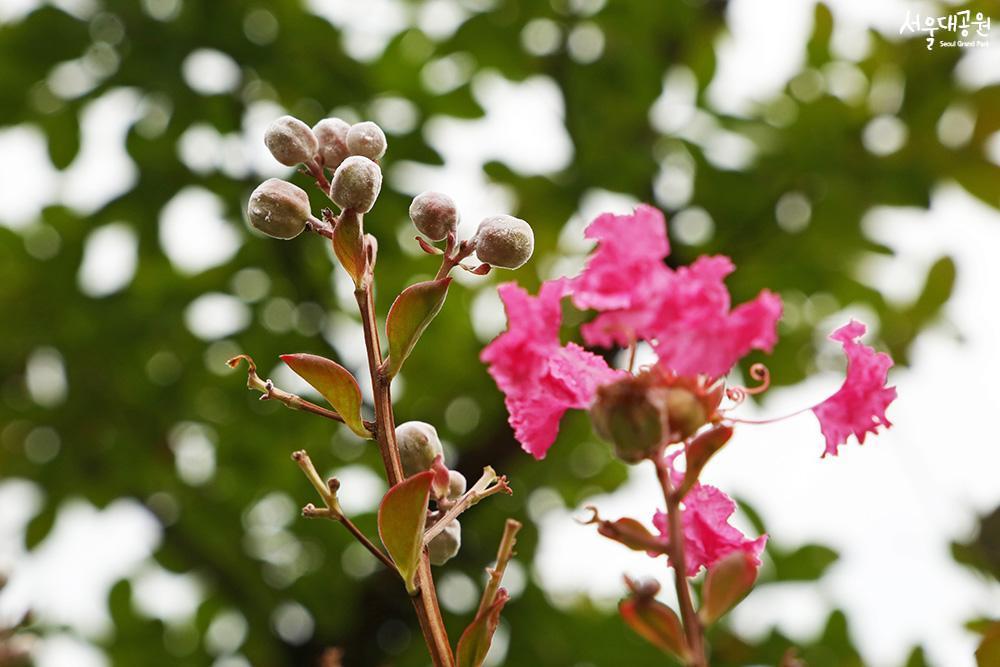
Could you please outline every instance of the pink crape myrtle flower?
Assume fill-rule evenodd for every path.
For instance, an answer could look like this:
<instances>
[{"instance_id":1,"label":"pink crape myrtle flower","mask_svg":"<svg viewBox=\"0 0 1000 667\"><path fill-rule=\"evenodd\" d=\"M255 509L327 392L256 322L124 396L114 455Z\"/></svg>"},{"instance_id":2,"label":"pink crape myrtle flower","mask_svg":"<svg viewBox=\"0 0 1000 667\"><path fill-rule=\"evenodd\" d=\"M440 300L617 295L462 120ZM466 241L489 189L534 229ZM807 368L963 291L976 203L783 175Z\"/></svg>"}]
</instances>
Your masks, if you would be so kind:
<instances>
[{"instance_id":1,"label":"pink crape myrtle flower","mask_svg":"<svg viewBox=\"0 0 1000 667\"><path fill-rule=\"evenodd\" d=\"M760 556L766 544L767 535L751 540L729 523L729 519L736 509L736 503L726 494L714 486L696 483L685 496L681 513L686 556L686 576L691 577L696 575L702 567L709 568L724 557L736 551L742 551L751 556L757 568L761 565ZM660 531L663 542L670 542L667 515L659 510L653 517L653 525Z\"/></svg>"},{"instance_id":2,"label":"pink crape myrtle flower","mask_svg":"<svg viewBox=\"0 0 1000 667\"><path fill-rule=\"evenodd\" d=\"M544 282L537 297L532 297L522 288L513 283L502 284L498 289L508 317L508 328L482 351L481 359L489 365L488 370L504 394L510 423L523 449L538 459L542 459L556 438L560 419L568 409L587 409L592 402L598 386L614 381L624 373L610 368L602 358L573 343L560 345L561 302L568 286L566 279Z\"/></svg>"},{"instance_id":3,"label":"pink crape myrtle flower","mask_svg":"<svg viewBox=\"0 0 1000 667\"><path fill-rule=\"evenodd\" d=\"M886 417L886 409L897 396L896 387L886 387L888 370L894 363L887 354L878 352L858 340L867 331L864 324L853 320L830 334L830 339L842 343L848 362L846 378L840 390L812 409L819 421L826 443L825 454L837 455L840 444L845 444L852 433L862 444L868 432L875 434L879 426L890 427L891 423Z\"/></svg>"},{"instance_id":4,"label":"pink crape myrtle flower","mask_svg":"<svg viewBox=\"0 0 1000 667\"><path fill-rule=\"evenodd\" d=\"M776 324L781 314L780 298L765 289L755 300L731 310L731 297L723 281L735 268L728 256L701 257L688 267L672 270L663 262L670 250L663 214L648 205L641 205L630 215L602 214L589 225L584 235L599 242L582 273L571 281L572 300L578 308L599 310L598 316L582 328L583 339L590 345L609 347L615 344L625 347L640 339L654 343L662 368L684 375L704 374L714 377L725 375L741 358L754 349L770 352L777 340Z\"/></svg>"}]
</instances>

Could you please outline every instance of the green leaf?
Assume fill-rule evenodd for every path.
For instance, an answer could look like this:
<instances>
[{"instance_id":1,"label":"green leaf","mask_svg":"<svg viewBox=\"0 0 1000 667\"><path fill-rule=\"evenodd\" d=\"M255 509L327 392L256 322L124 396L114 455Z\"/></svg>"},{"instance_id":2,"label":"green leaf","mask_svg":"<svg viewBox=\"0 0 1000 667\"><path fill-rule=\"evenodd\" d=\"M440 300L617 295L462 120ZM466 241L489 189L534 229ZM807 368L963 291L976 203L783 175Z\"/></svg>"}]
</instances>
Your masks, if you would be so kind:
<instances>
[{"instance_id":1,"label":"green leaf","mask_svg":"<svg viewBox=\"0 0 1000 667\"><path fill-rule=\"evenodd\" d=\"M363 438L370 439L372 435L365 425L361 415L362 395L357 381L349 371L335 362L317 355L300 353L281 355L282 361L320 393L342 417L346 425L356 434Z\"/></svg>"},{"instance_id":2,"label":"green leaf","mask_svg":"<svg viewBox=\"0 0 1000 667\"><path fill-rule=\"evenodd\" d=\"M659 649L683 661L687 659L689 652L681 622L673 610L655 599L639 596L633 596L619 602L619 611L623 619L634 631Z\"/></svg>"},{"instance_id":3,"label":"green leaf","mask_svg":"<svg viewBox=\"0 0 1000 667\"><path fill-rule=\"evenodd\" d=\"M709 569L703 586L702 595L703 602L699 614L704 624L708 625L713 623L730 610L750 591L757 577L758 567L754 556L744 551L736 551L723 558Z\"/></svg>"},{"instance_id":4,"label":"green leaf","mask_svg":"<svg viewBox=\"0 0 1000 667\"><path fill-rule=\"evenodd\" d=\"M362 218L356 211L345 211L337 220L334 230L332 243L334 251L340 262L353 281L356 287L360 286L365 272L367 262L362 224Z\"/></svg>"},{"instance_id":5,"label":"green leaf","mask_svg":"<svg viewBox=\"0 0 1000 667\"><path fill-rule=\"evenodd\" d=\"M392 487L382 499L378 513L378 531L382 541L404 580L408 592L412 595L416 589L415 579L422 550L422 541L431 485L434 473L430 471L424 471L408 478Z\"/></svg>"},{"instance_id":6,"label":"green leaf","mask_svg":"<svg viewBox=\"0 0 1000 667\"><path fill-rule=\"evenodd\" d=\"M389 355L386 361L386 375L391 378L397 374L424 331L441 309L446 297L451 278L446 277L439 280L417 283L405 289L396 299L390 309L387 318L386 328L389 345Z\"/></svg>"},{"instance_id":7,"label":"green leaf","mask_svg":"<svg viewBox=\"0 0 1000 667\"><path fill-rule=\"evenodd\" d=\"M485 659L488 652L499 621L500 614L509 597L507 591L502 588L498 590L494 603L478 614L462 634L457 645L456 658L457 667L480 667Z\"/></svg>"},{"instance_id":8,"label":"green leaf","mask_svg":"<svg viewBox=\"0 0 1000 667\"><path fill-rule=\"evenodd\" d=\"M770 549L769 553L775 566L775 581L814 581L822 577L828 567L834 563L839 557L836 551L821 545L807 544L789 553L783 552L776 549Z\"/></svg>"}]
</instances>

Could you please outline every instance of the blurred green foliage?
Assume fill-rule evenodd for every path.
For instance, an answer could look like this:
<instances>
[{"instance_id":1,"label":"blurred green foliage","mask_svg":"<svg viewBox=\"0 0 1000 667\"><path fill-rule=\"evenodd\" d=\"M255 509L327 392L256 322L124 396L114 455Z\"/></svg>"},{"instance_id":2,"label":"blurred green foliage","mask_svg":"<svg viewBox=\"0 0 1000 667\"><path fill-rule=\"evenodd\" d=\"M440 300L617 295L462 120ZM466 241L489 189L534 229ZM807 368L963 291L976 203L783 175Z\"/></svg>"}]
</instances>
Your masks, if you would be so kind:
<instances>
[{"instance_id":1,"label":"blurred green foliage","mask_svg":"<svg viewBox=\"0 0 1000 667\"><path fill-rule=\"evenodd\" d=\"M304 351L335 356L304 309L279 321L265 317L269 304L319 304L327 327L339 315L328 252L309 238L283 244L249 235L242 223L242 204L260 176L189 168L178 157L178 141L196 123L226 134L240 131L250 105L271 99L312 124L334 107L365 117L386 94L410 100L418 115L414 127L391 135L387 167L404 160L434 165L442 162L421 131L436 117L477 118L484 114L471 85L478 73L492 71L514 81L549 76L563 97L574 157L560 173L528 177L497 161L483 166L490 180L517 193L516 214L535 225L537 260L513 277L534 289L565 224L594 187L656 202L655 177L664 162L677 158L695 168L690 202L662 208L702 207L714 220L714 234L698 245L674 244L678 264L706 251L730 254L740 268L730 287L737 302L766 287L781 292L797 316L785 320L782 343L768 362L776 382L795 383L811 370L817 321L842 306L863 304L879 315L881 341L901 364L916 334L936 317L955 283L955 263L943 256L933 265L915 302L895 305L857 278L854 266L866 253L889 254L862 233L861 217L877 205L927 207L934 185L952 180L994 207L1000 169L984 159L983 142L1000 128L1000 86L963 90L952 78L960 49L926 50L922 41L894 42L872 32L870 51L856 66L867 82L894 81L904 92L894 113L908 128L908 141L892 155L875 156L864 147L862 132L876 113L865 97L845 102L822 87L831 62L832 14L818 5L804 68L784 92L746 117L719 116L705 104L727 3L720 0L644 2L470 0L454 3L467 18L442 36L403 26L371 60L357 60L344 51L341 31L297 1L97 0L78 16L47 5L0 27L0 126L27 124L43 131L51 163L61 170L75 161L81 146L81 115L95 99L126 87L144 101L125 141L138 176L127 192L86 213L55 202L21 230L0 227L0 379L0 475L35 480L45 491L44 507L27 528L29 548L44 540L63 501L80 496L101 507L120 497L136 498L157 513L165 531L155 559L170 571L196 573L208 592L191 626L166 626L135 611L129 581L120 582L109 595L116 631L103 642L114 665L201 665L213 662L203 634L220 611L239 610L250 628L240 652L256 665L312 665L325 646L342 646L349 665L426 663L412 611L393 577L381 571L360 578L340 572L349 536L324 522L290 521L270 547L253 549L248 509L275 491L299 504L311 500L311 490L287 456L305 445L322 469L353 462L378 470L378 454L323 421L257 401L221 363L229 352L246 351L267 371L280 353ZM475 290L455 284L444 310L408 362L396 419L434 422L458 453L457 466L470 477L487 462L511 477L516 494L480 505L463 521L465 546L449 567L479 581L508 515L526 519L526 501L535 489L550 487L571 505L623 482L627 471L595 442L582 415L570 417L544 466L517 451L500 397L476 357L483 344L469 326ZM511 635L507 665L572 665L661 665L665 660L608 612L584 602L555 605L532 580L503 613ZM171 198L188 185L206 188L224 201L224 214L245 239L233 259L190 276L175 269L161 247L157 217ZM721 169L696 141L659 132L649 119L667 70L686 66L696 81L699 114L753 142L758 157L742 169ZM185 307L205 292L233 293L235 273L250 266L264 270L270 281L266 300L251 303L253 322L224 343L202 341L185 326ZM99 298L84 296L76 285L85 242L92 229L123 220L138 237L138 267L127 289ZM408 196L387 187L368 225L380 238L378 311L416 275L433 273L433 259L404 256L395 240L395 227L405 220ZM233 92L205 95L192 90L182 74L184 58L197 48L219 49L240 64L240 84ZM793 642L777 632L750 642L720 627L714 637L717 665L776 664ZM216 472L206 484L183 482L174 463L178 424L200 424L215 448ZM32 401L25 380L27 360L39 347L52 347L62 356L69 388L65 401L49 407ZM822 546L770 547L773 580L812 580L837 557ZM842 614L835 613L815 641L799 653L811 666L860 665ZM283 639L274 631L273 611L291 599L313 612L316 631L302 644ZM935 126L953 105L967 106L977 119L969 142L955 148L941 144ZM808 228L793 234L775 225L775 205L788 192L802 193L812 205ZM61 97L53 87L55 66L84 56L93 85ZM465 63L469 69L449 91L429 91L422 74L431 62ZM603 35L602 57L586 63L561 38L583 28ZM55 429L61 443L54 459L27 455L26 443L39 426ZM558 42L548 55L533 55L520 46L525 30L554 26ZM517 546L521 563L531 564L538 533L529 521ZM38 238L54 238L56 252L30 252ZM446 613L453 638L469 618ZM374 515L356 516L359 527L375 535ZM280 545L297 555L289 562L273 557Z\"/></svg>"}]
</instances>

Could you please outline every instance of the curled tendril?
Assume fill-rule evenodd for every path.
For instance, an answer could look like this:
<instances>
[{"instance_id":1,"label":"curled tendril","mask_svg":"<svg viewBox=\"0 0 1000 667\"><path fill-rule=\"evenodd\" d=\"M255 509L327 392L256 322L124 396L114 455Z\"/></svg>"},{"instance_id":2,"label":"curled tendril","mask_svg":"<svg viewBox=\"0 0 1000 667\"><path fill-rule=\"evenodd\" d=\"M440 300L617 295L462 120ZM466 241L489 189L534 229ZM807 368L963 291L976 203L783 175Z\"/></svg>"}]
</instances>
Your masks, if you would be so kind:
<instances>
[{"instance_id":1,"label":"curled tendril","mask_svg":"<svg viewBox=\"0 0 1000 667\"><path fill-rule=\"evenodd\" d=\"M761 394L769 388L770 384L770 372L764 363L754 363L749 370L750 377L755 381L759 383L758 386L750 388L736 385L726 389L726 396L735 403L734 407L738 406L746 400L747 396Z\"/></svg>"},{"instance_id":2,"label":"curled tendril","mask_svg":"<svg viewBox=\"0 0 1000 667\"><path fill-rule=\"evenodd\" d=\"M575 521L582 525L590 525L596 523L601 523L602 521L596 506L592 505L587 505L584 509L592 513L591 517L589 519L575 518Z\"/></svg>"}]
</instances>

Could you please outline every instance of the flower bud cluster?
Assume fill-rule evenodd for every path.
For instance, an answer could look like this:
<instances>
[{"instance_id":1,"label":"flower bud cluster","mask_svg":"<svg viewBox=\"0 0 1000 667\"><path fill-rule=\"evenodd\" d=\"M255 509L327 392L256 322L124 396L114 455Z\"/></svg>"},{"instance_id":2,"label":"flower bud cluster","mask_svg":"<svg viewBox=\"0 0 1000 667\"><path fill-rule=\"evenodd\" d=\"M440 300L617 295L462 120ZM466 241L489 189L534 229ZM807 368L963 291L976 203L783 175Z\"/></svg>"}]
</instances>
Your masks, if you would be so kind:
<instances>
[{"instance_id":1,"label":"flower bud cluster","mask_svg":"<svg viewBox=\"0 0 1000 667\"><path fill-rule=\"evenodd\" d=\"M411 421L399 425L396 429L396 440L404 476L408 477L431 469L438 457L443 457L443 448L435 427L427 422ZM442 565L459 553L461 545L461 527L459 521L455 518L427 544L430 562L435 565ZM456 500L466 492L467 479L459 471L451 470L448 473L448 490L445 498L439 498L438 503Z\"/></svg>"}]
</instances>

